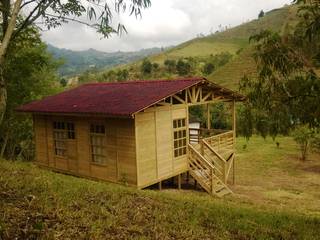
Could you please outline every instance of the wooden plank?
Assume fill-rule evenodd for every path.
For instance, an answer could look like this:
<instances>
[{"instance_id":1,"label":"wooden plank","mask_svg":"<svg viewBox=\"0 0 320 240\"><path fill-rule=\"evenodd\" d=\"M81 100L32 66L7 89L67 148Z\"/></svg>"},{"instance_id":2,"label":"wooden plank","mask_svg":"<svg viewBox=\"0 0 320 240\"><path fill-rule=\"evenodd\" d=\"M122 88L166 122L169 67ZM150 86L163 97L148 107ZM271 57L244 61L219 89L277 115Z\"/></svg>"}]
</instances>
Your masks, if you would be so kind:
<instances>
[{"instance_id":1,"label":"wooden plank","mask_svg":"<svg viewBox=\"0 0 320 240\"><path fill-rule=\"evenodd\" d=\"M137 159L138 175L139 177L138 182L138 186L148 184L148 182L153 181L157 179L157 175L156 152L156 148L155 144L156 140L155 131L156 131L155 120L155 112L149 113L141 113L137 114L135 119L137 139L137 143L139 147L136 149L137 153Z\"/></svg>"}]
</instances>

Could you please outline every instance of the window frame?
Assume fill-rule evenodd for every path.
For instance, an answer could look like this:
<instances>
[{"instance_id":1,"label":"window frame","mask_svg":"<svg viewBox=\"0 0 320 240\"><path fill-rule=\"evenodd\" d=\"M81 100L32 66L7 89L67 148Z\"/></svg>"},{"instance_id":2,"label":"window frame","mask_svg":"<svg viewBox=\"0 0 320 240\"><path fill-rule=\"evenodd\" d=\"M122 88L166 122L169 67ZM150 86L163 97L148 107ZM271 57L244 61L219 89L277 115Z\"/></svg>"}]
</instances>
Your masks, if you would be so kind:
<instances>
[{"instance_id":1,"label":"window frame","mask_svg":"<svg viewBox=\"0 0 320 240\"><path fill-rule=\"evenodd\" d=\"M68 157L67 153L68 149L68 144L66 143L70 140L75 140L76 138L76 134L75 123L72 121L70 121L62 119L52 120L52 126L53 144L53 148L55 157L66 158Z\"/></svg>"},{"instance_id":2,"label":"window frame","mask_svg":"<svg viewBox=\"0 0 320 240\"><path fill-rule=\"evenodd\" d=\"M187 132L187 118L178 118L172 120L173 136L173 156L175 159L184 157L188 154L187 149L187 143L188 139Z\"/></svg>"},{"instance_id":3,"label":"window frame","mask_svg":"<svg viewBox=\"0 0 320 240\"><path fill-rule=\"evenodd\" d=\"M107 165L106 140L106 125L105 123L97 122L92 122L90 123L89 124L89 133L90 153L90 163L96 165L102 166L106 166ZM99 144L94 144L92 139L95 138L97 139L94 141L101 141L101 143ZM95 160L95 157L99 157L103 159L101 160ZM95 153L93 152L98 150L97 149L103 153ZM104 130L99 133L99 130L103 130L102 129ZM102 127L104 128L99 129L97 128ZM96 126L93 129L92 126ZM96 140L99 139L101 140Z\"/></svg>"}]
</instances>

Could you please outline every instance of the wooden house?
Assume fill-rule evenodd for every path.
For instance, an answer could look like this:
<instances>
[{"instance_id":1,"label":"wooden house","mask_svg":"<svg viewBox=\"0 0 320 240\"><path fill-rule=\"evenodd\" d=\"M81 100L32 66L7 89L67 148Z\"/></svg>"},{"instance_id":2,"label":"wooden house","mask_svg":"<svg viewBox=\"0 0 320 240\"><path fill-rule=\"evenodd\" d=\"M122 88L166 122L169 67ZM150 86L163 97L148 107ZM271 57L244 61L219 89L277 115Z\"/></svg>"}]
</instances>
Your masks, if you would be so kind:
<instances>
[{"instance_id":1,"label":"wooden house","mask_svg":"<svg viewBox=\"0 0 320 240\"><path fill-rule=\"evenodd\" d=\"M207 192L220 196L230 192L227 183L235 157L234 151L235 137L235 101L241 101L245 98L238 93L215 84L203 78L190 78L186 79L143 81L137 81L118 83L89 83L53 96L21 106L17 111L33 113L36 153L36 164L63 172L112 182L123 183L139 188L143 188L173 177L178 176L180 184L180 174L188 172ZM219 131L208 129L198 129L199 135L204 136L195 144L189 144L189 106L214 104L220 101L230 102L233 107L233 128L229 131ZM208 106L208 116L210 115Z\"/></svg>"}]
</instances>

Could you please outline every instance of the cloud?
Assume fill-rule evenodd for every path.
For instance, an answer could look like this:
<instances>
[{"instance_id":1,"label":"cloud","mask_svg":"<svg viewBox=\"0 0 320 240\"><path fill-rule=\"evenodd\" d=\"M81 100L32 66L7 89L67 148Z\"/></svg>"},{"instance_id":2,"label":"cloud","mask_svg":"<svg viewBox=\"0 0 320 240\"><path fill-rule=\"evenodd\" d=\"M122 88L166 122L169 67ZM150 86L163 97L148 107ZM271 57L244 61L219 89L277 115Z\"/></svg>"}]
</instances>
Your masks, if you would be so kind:
<instances>
[{"instance_id":1,"label":"cloud","mask_svg":"<svg viewBox=\"0 0 320 240\"><path fill-rule=\"evenodd\" d=\"M216 31L220 25L225 26L234 26L240 24L245 21L256 18L261 9L268 11L275 8L281 7L285 4L290 4L291 0L254 0L184 0L152 0L152 7L143 11L141 19L126 15L116 16L114 23L119 21L125 25L129 33L120 37L115 35L108 39L104 39L91 28L75 23L70 23L59 28L43 32L42 37L45 41L59 47L77 50L82 50L90 48L94 48L103 51L128 51L137 50L144 48L167 46L175 45L193 38L200 33L207 33Z\"/></svg>"}]
</instances>

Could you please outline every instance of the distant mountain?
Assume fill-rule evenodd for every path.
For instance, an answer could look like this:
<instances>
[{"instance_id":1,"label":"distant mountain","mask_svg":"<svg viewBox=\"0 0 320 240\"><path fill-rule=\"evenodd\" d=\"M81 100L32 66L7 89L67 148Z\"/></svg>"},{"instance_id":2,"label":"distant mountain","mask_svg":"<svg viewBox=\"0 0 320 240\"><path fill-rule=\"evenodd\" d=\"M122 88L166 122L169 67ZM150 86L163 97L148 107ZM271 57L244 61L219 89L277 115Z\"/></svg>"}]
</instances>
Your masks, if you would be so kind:
<instances>
[{"instance_id":1,"label":"distant mountain","mask_svg":"<svg viewBox=\"0 0 320 240\"><path fill-rule=\"evenodd\" d=\"M87 50L83 51L76 51L65 49L58 48L52 45L48 44L47 50L57 59L63 59L64 63L59 69L59 74L63 76L69 75L73 75L81 73L91 68L101 69L110 67L121 64L125 64L134 61L147 57L151 55L160 53L164 49L158 48L143 49L135 52L120 52L122 51L108 53L108 52L97 51L97 50L91 48Z\"/></svg>"}]
</instances>

